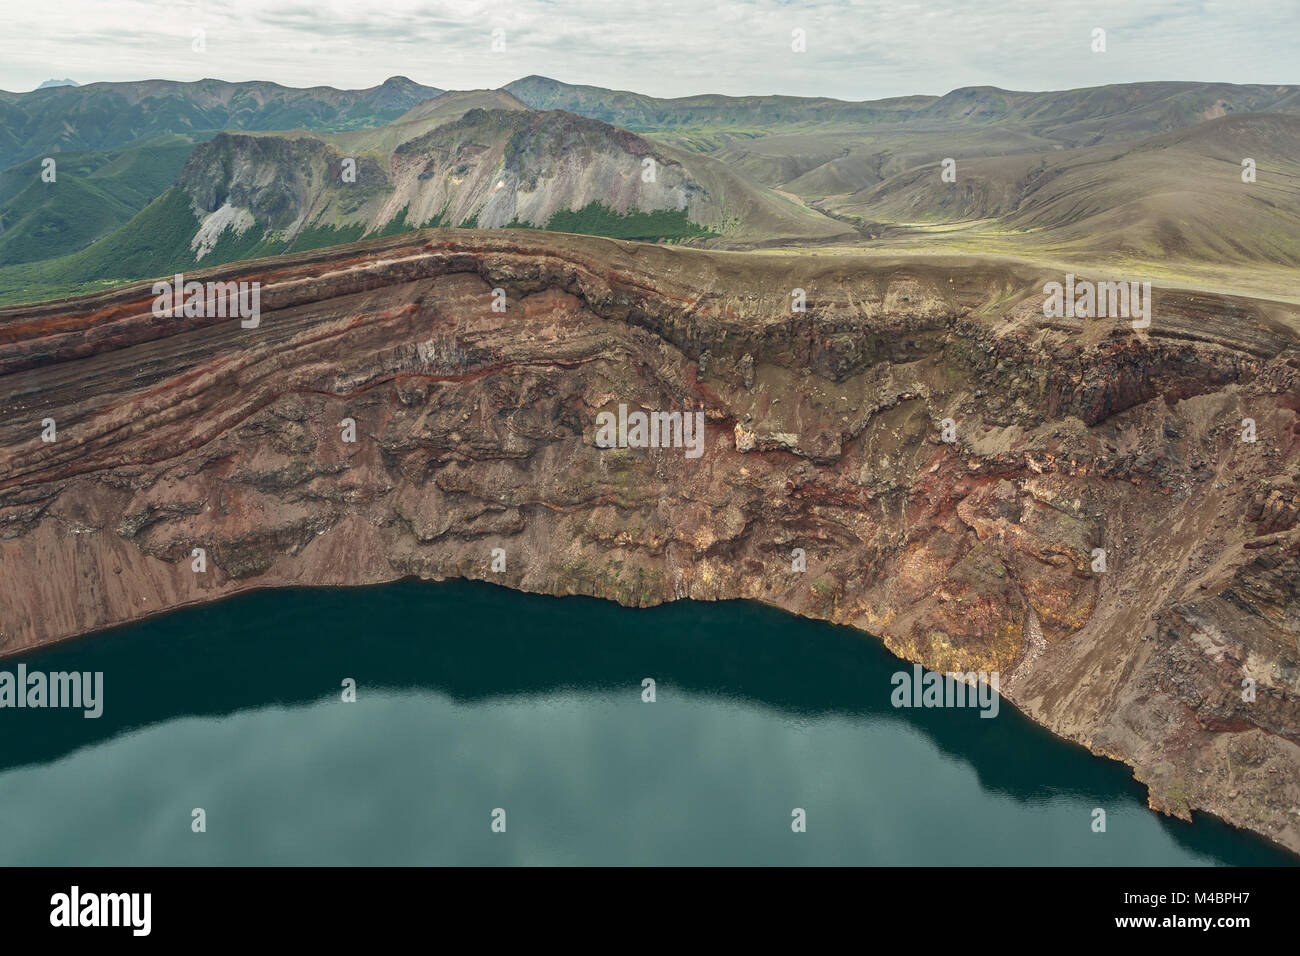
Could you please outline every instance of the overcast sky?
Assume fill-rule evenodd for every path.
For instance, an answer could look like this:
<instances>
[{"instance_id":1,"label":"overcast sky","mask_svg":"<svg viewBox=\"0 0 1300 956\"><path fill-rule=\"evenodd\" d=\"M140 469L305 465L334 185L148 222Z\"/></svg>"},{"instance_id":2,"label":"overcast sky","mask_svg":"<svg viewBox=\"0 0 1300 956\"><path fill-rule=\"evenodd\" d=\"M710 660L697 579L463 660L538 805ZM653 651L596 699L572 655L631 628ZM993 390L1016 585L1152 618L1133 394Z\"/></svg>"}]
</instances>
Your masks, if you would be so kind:
<instances>
[{"instance_id":1,"label":"overcast sky","mask_svg":"<svg viewBox=\"0 0 1300 956\"><path fill-rule=\"evenodd\" d=\"M779 93L865 99L914 93L941 94L957 87L988 84L1010 89L1045 90L1162 79L1284 84L1300 83L1300 0L1099 0L1070 2L1005 0L785 2L778 0L252 0L1 0L0 89L28 91L47 79L68 77L81 83L148 78L270 80L293 86L369 87L398 74L431 86L455 89L497 87L527 74L667 96L714 92L736 95ZM1106 30L1106 53L1091 52L1092 30ZM806 32L806 53L790 49L795 28ZM191 51L193 32L205 30L206 52ZM493 52L492 33L504 29L505 51Z\"/></svg>"}]
</instances>

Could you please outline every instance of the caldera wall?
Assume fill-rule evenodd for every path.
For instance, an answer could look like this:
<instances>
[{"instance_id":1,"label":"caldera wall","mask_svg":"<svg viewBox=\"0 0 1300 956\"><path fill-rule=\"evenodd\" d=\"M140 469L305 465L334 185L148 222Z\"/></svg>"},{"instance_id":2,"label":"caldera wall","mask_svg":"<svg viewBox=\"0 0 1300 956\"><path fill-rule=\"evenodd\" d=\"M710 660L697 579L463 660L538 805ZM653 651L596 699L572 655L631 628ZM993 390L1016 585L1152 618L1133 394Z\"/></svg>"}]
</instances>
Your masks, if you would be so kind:
<instances>
[{"instance_id":1,"label":"caldera wall","mask_svg":"<svg viewBox=\"0 0 1300 956\"><path fill-rule=\"evenodd\" d=\"M1152 327L1136 331L1125 321L1044 319L1041 286L1058 277L989 262L711 253L536 232L424 232L186 276L260 282L262 321L155 316L148 282L77 300L0 310L0 648L5 655L249 588L465 576L548 594L590 594L642 606L679 598L759 600L876 634L898 655L940 670L997 671L1006 697L1053 731L1132 764L1156 807L1183 816L1201 807L1300 851L1300 615L1296 309L1278 304L1156 289ZM702 413L706 429L698 458L681 448L597 447L598 414L627 410ZM54 419L57 440L42 441L43 420ZM1248 417L1258 440L1241 440Z\"/></svg>"}]
</instances>

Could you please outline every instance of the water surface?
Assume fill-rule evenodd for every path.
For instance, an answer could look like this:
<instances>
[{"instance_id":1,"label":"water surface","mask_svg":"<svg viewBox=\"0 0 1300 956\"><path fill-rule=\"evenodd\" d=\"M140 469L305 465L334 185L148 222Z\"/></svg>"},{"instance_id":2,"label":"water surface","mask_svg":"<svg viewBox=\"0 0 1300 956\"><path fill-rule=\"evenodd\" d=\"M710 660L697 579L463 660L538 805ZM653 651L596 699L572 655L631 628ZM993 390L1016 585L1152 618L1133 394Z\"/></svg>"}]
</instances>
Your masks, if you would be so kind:
<instances>
[{"instance_id":1,"label":"water surface","mask_svg":"<svg viewBox=\"0 0 1300 956\"><path fill-rule=\"evenodd\" d=\"M1005 705L994 720L969 709L893 709L890 676L906 666L864 635L749 603L680 603L639 611L585 598L549 599L470 582L407 582L370 588L260 592L158 618L1 663L0 669L104 671L104 716L92 721L68 711L0 709L0 864L1292 864L1290 855L1204 815L1191 825L1156 816L1126 768L1056 739ZM206 810L207 832L191 832L192 809ZM340 700L345 677L357 681L357 702ZM1106 833L1091 831L1094 807L1107 812ZM645 677L656 680L656 703L641 701ZM794 808L806 811L807 832L791 831ZM496 808L505 809L506 833L490 829Z\"/></svg>"}]
</instances>

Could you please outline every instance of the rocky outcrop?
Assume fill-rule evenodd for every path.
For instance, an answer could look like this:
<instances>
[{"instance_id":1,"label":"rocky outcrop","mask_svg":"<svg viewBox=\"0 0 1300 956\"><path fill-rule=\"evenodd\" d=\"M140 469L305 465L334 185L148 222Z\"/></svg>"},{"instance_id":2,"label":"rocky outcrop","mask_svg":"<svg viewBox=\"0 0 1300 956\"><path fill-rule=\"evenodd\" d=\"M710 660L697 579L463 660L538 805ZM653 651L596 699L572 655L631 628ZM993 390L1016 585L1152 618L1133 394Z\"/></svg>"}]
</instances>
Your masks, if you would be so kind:
<instances>
[{"instance_id":1,"label":"rocky outcrop","mask_svg":"<svg viewBox=\"0 0 1300 956\"><path fill-rule=\"evenodd\" d=\"M538 112L526 108L504 93L445 94L383 129L330 135L295 132L270 135L223 132L195 149L175 184L202 225L192 244L205 255L226 235L233 243L253 228L270 243L295 242L317 230L352 230L352 237L375 236L420 226L547 227L559 216L581 223L555 226L603 232L609 229L646 229L623 236L726 237L728 242L774 241L779 237L821 241L853 234L851 230L781 193L746 182L721 162L656 143L606 123L558 111ZM631 213L645 217L634 224L618 223Z\"/></svg>"},{"instance_id":2,"label":"rocky outcrop","mask_svg":"<svg viewBox=\"0 0 1300 956\"><path fill-rule=\"evenodd\" d=\"M229 318L155 318L148 283L76 300L0 311L0 568L0 654L10 654L168 609L263 586L365 584L407 576L480 578L539 593L598 595L638 607L681 598L749 598L862 629L903 657L939 670L1000 671L1004 695L1051 730L1132 765L1157 808L1183 816L1202 808L1300 851L1300 605L1297 596L1300 431L1295 307L1157 288L1152 326L1042 318L1042 276L1030 269L966 260L715 253L540 233L428 232L219 269L199 277L261 282L262 320L254 329ZM597 415L620 409L704 415L702 455L680 447L597 447Z\"/></svg>"}]
</instances>

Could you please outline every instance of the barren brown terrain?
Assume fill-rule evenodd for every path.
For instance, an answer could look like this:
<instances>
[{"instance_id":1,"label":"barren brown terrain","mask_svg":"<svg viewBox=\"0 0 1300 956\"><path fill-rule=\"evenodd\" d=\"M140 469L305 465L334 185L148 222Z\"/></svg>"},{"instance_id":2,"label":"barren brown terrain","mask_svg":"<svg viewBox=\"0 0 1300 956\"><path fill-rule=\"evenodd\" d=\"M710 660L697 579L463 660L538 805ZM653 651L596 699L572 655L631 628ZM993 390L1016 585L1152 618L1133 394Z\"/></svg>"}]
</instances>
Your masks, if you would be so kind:
<instances>
[{"instance_id":1,"label":"barren brown terrain","mask_svg":"<svg viewBox=\"0 0 1300 956\"><path fill-rule=\"evenodd\" d=\"M1157 809L1186 818L1203 809L1300 852L1300 420L1300 306L1156 288L1150 329L1117 320L1044 319L1041 286L1061 276L973 257L924 259L707 252L536 232L427 231L274 259L237 263L194 275L261 282L262 322L251 330L234 319L154 318L149 282L89 297L0 310L0 655L7 656L174 608L255 588L471 577L539 593L596 595L639 607L676 599L748 598L858 628L900 656L938 670L999 671L1004 697L1055 733L1131 765ZM595 416L622 403L646 410L703 409L708 423L705 450L596 448ZM791 312L792 290L806 290L807 312ZM192 549L206 549L207 571L191 570ZM343 419L356 420L356 443L341 441ZM507 552L505 572L490 570L494 547ZM41 441L45 418L57 422L57 441ZM496 288L506 290L506 312L491 310ZM1257 441L1241 440L1245 418L1255 421ZM807 571L793 571L794 548L806 552Z\"/></svg>"}]
</instances>

